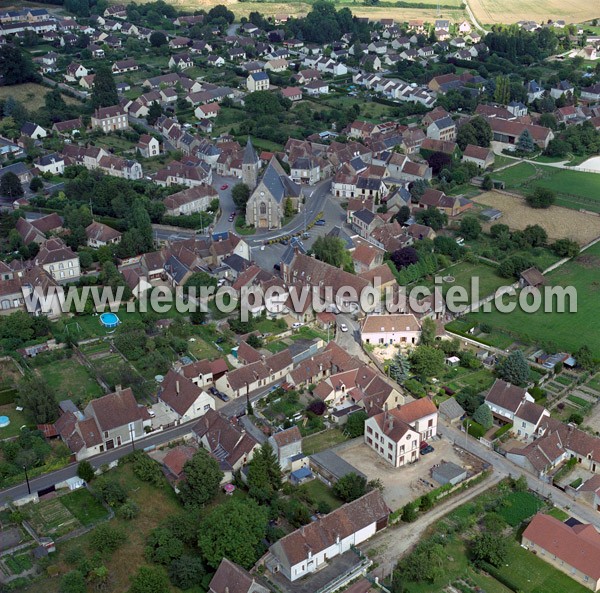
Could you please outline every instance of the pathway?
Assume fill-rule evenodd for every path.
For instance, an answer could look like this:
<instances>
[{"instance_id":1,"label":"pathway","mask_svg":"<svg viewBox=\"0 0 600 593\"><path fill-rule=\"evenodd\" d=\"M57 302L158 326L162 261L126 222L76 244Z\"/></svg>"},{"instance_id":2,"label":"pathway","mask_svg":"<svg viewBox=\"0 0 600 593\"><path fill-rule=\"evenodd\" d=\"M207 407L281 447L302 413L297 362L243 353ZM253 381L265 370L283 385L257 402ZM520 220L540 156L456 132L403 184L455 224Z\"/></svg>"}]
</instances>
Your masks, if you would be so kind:
<instances>
[{"instance_id":1,"label":"pathway","mask_svg":"<svg viewBox=\"0 0 600 593\"><path fill-rule=\"evenodd\" d=\"M475 28L480 31L483 35L487 35L487 30L482 27L476 18L469 5L468 0L465 0L465 8L468 15Z\"/></svg>"}]
</instances>

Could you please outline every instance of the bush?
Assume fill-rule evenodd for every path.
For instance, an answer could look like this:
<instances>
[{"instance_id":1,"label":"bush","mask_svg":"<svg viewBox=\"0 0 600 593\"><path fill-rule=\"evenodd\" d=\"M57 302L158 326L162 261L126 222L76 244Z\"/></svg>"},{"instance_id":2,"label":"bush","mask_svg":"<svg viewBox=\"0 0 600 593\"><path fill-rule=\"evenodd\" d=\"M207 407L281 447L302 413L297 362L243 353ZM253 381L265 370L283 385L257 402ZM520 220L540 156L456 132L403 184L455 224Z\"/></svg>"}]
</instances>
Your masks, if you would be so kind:
<instances>
[{"instance_id":1,"label":"bush","mask_svg":"<svg viewBox=\"0 0 600 593\"><path fill-rule=\"evenodd\" d=\"M533 191L526 196L526 203L531 207L537 209L543 209L548 208L556 202L556 193L552 190L540 187L536 187Z\"/></svg>"},{"instance_id":2,"label":"bush","mask_svg":"<svg viewBox=\"0 0 600 593\"><path fill-rule=\"evenodd\" d=\"M109 524L104 523L96 527L93 531L90 538L90 543L95 550L102 553L106 552L111 553L120 547L127 540L125 533L120 529L111 527Z\"/></svg>"},{"instance_id":3,"label":"bush","mask_svg":"<svg viewBox=\"0 0 600 593\"><path fill-rule=\"evenodd\" d=\"M462 426L468 427L468 433L475 438L479 439L483 437L486 431L485 428L473 420L465 419Z\"/></svg>"},{"instance_id":4,"label":"bush","mask_svg":"<svg viewBox=\"0 0 600 593\"><path fill-rule=\"evenodd\" d=\"M131 520L138 516L140 511L139 507L134 501L130 499L125 502L118 510L117 513L120 518L127 520Z\"/></svg>"},{"instance_id":5,"label":"bush","mask_svg":"<svg viewBox=\"0 0 600 593\"><path fill-rule=\"evenodd\" d=\"M95 476L95 472L90 462L86 460L84 460L79 463L77 473L78 477L88 483L92 481Z\"/></svg>"}]
</instances>

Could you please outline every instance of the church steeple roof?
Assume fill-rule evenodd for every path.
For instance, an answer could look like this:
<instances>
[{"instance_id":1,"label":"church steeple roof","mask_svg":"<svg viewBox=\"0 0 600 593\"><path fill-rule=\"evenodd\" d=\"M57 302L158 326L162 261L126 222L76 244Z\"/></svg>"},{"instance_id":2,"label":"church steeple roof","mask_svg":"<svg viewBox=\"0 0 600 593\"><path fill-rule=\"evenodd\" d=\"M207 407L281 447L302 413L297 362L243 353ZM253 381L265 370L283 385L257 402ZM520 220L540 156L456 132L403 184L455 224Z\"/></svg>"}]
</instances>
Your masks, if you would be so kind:
<instances>
[{"instance_id":1,"label":"church steeple roof","mask_svg":"<svg viewBox=\"0 0 600 593\"><path fill-rule=\"evenodd\" d=\"M243 165L253 165L257 164L259 160L256 152L253 146L250 136L249 136L244 150L243 159Z\"/></svg>"}]
</instances>

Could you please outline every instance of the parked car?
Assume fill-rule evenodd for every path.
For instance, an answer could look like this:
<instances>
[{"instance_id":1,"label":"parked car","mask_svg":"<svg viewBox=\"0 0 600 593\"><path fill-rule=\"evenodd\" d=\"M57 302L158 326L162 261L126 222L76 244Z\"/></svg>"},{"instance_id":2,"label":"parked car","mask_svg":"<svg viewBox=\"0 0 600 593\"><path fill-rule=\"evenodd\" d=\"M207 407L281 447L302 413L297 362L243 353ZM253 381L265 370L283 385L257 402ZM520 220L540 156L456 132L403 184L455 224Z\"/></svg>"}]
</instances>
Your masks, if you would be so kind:
<instances>
[{"instance_id":1,"label":"parked car","mask_svg":"<svg viewBox=\"0 0 600 593\"><path fill-rule=\"evenodd\" d=\"M348 330L348 326L346 324L342 323L339 327L342 332L347 332Z\"/></svg>"},{"instance_id":2,"label":"parked car","mask_svg":"<svg viewBox=\"0 0 600 593\"><path fill-rule=\"evenodd\" d=\"M428 445L426 447L422 448L421 447L420 453L421 455L425 455L430 453L434 451L434 449L432 446Z\"/></svg>"},{"instance_id":3,"label":"parked car","mask_svg":"<svg viewBox=\"0 0 600 593\"><path fill-rule=\"evenodd\" d=\"M223 184L220 189L223 190L229 189L227 188L229 187L228 184Z\"/></svg>"},{"instance_id":4,"label":"parked car","mask_svg":"<svg viewBox=\"0 0 600 593\"><path fill-rule=\"evenodd\" d=\"M304 324L301 322L295 322L292 324L292 328L295 329L297 329L303 326Z\"/></svg>"},{"instance_id":5,"label":"parked car","mask_svg":"<svg viewBox=\"0 0 600 593\"><path fill-rule=\"evenodd\" d=\"M315 226L325 226L326 222L324 219L320 219L315 222Z\"/></svg>"},{"instance_id":6,"label":"parked car","mask_svg":"<svg viewBox=\"0 0 600 593\"><path fill-rule=\"evenodd\" d=\"M218 397L224 402L228 402L230 401L230 397L225 394L221 392L218 392L217 398Z\"/></svg>"}]
</instances>

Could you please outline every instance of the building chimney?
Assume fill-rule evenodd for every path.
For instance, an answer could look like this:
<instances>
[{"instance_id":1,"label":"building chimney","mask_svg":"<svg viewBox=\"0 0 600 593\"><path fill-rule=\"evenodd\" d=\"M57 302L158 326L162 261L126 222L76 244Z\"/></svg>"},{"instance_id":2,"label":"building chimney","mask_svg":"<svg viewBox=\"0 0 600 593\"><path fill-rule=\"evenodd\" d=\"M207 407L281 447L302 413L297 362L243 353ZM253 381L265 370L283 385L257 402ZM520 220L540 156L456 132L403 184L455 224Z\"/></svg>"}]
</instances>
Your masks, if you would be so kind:
<instances>
[{"instance_id":1,"label":"building chimney","mask_svg":"<svg viewBox=\"0 0 600 593\"><path fill-rule=\"evenodd\" d=\"M122 386L121 384L117 384L116 386L115 384L115 391L116 393L120 393L122 390Z\"/></svg>"},{"instance_id":2,"label":"building chimney","mask_svg":"<svg viewBox=\"0 0 600 593\"><path fill-rule=\"evenodd\" d=\"M175 384L176 389L176 393L179 394L180 392L180 385L178 379Z\"/></svg>"}]
</instances>

